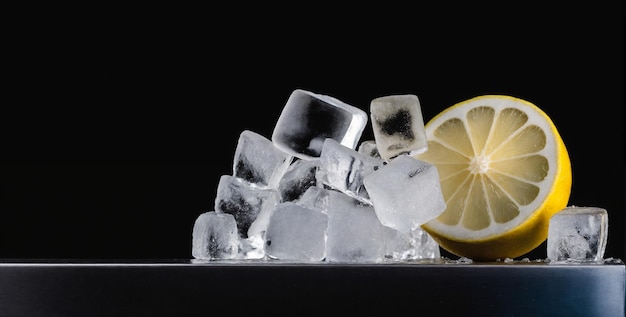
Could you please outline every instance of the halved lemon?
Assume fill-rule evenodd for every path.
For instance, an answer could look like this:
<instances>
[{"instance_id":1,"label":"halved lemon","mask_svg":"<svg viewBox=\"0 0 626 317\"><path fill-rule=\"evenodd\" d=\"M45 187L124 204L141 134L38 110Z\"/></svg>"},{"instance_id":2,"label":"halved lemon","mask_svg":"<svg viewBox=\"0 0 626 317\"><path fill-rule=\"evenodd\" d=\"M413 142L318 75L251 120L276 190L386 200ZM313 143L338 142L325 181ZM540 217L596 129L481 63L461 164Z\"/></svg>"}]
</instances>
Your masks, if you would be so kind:
<instances>
[{"instance_id":1,"label":"halved lemon","mask_svg":"<svg viewBox=\"0 0 626 317\"><path fill-rule=\"evenodd\" d=\"M425 126L429 150L414 157L436 165L439 173L442 191L447 207L440 216L422 226L444 249L456 255L478 261L488 261L520 257L538 247L547 237L550 216L568 206L572 180L571 163L565 144L550 117L538 107L530 102L512 96L500 95L483 95L461 102L446 109L430 120Z\"/></svg>"}]
</instances>

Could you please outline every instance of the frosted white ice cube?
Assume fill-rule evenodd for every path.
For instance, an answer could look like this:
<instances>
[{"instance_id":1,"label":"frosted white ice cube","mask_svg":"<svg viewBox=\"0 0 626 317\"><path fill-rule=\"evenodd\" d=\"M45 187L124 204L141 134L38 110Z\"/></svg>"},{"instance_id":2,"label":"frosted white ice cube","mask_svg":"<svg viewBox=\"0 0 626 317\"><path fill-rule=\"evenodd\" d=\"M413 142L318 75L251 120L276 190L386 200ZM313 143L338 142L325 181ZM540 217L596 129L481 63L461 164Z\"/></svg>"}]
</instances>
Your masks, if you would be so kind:
<instances>
[{"instance_id":1,"label":"frosted white ice cube","mask_svg":"<svg viewBox=\"0 0 626 317\"><path fill-rule=\"evenodd\" d=\"M271 215L268 227L265 236L266 244L265 249L265 253L271 258L282 260L303 261L322 261L325 256L326 232L328 221L328 216L319 209L312 209L290 202L285 202L276 205Z\"/></svg>"},{"instance_id":2,"label":"frosted white ice cube","mask_svg":"<svg viewBox=\"0 0 626 317\"><path fill-rule=\"evenodd\" d=\"M237 231L237 227L235 219L232 215L223 213L218 213L211 211L200 214L195 220L192 233L192 256L197 259L228 259L235 258L238 253L239 236Z\"/></svg>"},{"instance_id":3,"label":"frosted white ice cube","mask_svg":"<svg viewBox=\"0 0 626 317\"><path fill-rule=\"evenodd\" d=\"M608 236L608 214L605 209L597 207L582 207L570 206L551 216L547 241L547 253L548 259L555 262L566 261L599 261L603 260L605 250Z\"/></svg>"},{"instance_id":4,"label":"frosted white ice cube","mask_svg":"<svg viewBox=\"0 0 626 317\"><path fill-rule=\"evenodd\" d=\"M422 112L419 100L416 95L408 94L402 95L393 95L380 97L372 100L370 104L370 115L372 122L372 127L377 148L380 155L384 160L388 160L401 154L407 154L411 155L420 153L426 151L427 147L427 143Z\"/></svg>"},{"instance_id":5,"label":"frosted white ice cube","mask_svg":"<svg viewBox=\"0 0 626 317\"><path fill-rule=\"evenodd\" d=\"M276 146L284 151L302 159L310 160L319 158L325 138L330 138L350 148L355 149L368 120L367 114L362 110L330 96L323 95L300 89L296 89L290 95L284 107L274 128L271 139Z\"/></svg>"},{"instance_id":6,"label":"frosted white ice cube","mask_svg":"<svg viewBox=\"0 0 626 317\"><path fill-rule=\"evenodd\" d=\"M233 176L237 177L257 186L275 188L278 186L279 181L283 176L292 162L293 156L275 147L272 141L257 133L249 130L244 130L239 137L234 156L233 163Z\"/></svg>"},{"instance_id":7,"label":"frosted white ice cube","mask_svg":"<svg viewBox=\"0 0 626 317\"><path fill-rule=\"evenodd\" d=\"M377 215L383 225L390 227L404 233L414 230L423 224L439 216L446 209L446 204L442 194L438 171L435 166L407 155L402 155L393 159L387 164L381 167L364 178L364 183Z\"/></svg>"}]
</instances>

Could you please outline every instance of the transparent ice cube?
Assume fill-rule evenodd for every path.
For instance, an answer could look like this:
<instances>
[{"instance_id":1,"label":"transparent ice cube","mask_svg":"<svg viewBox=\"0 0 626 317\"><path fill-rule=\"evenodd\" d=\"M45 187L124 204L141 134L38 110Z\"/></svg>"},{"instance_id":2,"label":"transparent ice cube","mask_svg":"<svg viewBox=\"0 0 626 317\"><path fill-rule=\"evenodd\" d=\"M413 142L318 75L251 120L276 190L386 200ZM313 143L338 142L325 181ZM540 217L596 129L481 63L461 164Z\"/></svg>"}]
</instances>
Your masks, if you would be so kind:
<instances>
[{"instance_id":1,"label":"transparent ice cube","mask_svg":"<svg viewBox=\"0 0 626 317\"><path fill-rule=\"evenodd\" d=\"M325 256L326 232L328 221L328 216L319 209L312 209L290 202L286 202L276 205L271 215L265 238L266 241L265 252L268 257L281 260L304 261L322 261Z\"/></svg>"},{"instance_id":2,"label":"transparent ice cube","mask_svg":"<svg viewBox=\"0 0 626 317\"><path fill-rule=\"evenodd\" d=\"M237 227L235 219L233 215L211 211L200 214L195 220L192 233L192 256L197 259L231 259L236 257L238 253L239 236L237 231Z\"/></svg>"},{"instance_id":3,"label":"transparent ice cube","mask_svg":"<svg viewBox=\"0 0 626 317\"><path fill-rule=\"evenodd\" d=\"M423 152L427 149L427 142L424 127L424 123L419 99L416 95L408 94L402 95L393 95L380 97L371 101L370 108L370 115L372 122L372 127L377 148L380 155L384 160L388 160L400 154L417 154Z\"/></svg>"},{"instance_id":4,"label":"transparent ice cube","mask_svg":"<svg viewBox=\"0 0 626 317\"><path fill-rule=\"evenodd\" d=\"M331 139L326 139L319 160L319 164L316 175L317 180L323 184L348 195L363 202L371 204L368 193L363 184L363 179L368 175L383 165L383 161L375 158L358 153L356 150L346 147Z\"/></svg>"},{"instance_id":5,"label":"transparent ice cube","mask_svg":"<svg viewBox=\"0 0 626 317\"><path fill-rule=\"evenodd\" d=\"M368 121L367 114L362 110L330 96L323 95L300 89L296 89L292 92L287 101L274 128L271 139L276 146L284 151L302 159L310 160L319 158L325 138L330 138L354 150Z\"/></svg>"},{"instance_id":6,"label":"transparent ice cube","mask_svg":"<svg viewBox=\"0 0 626 317\"><path fill-rule=\"evenodd\" d=\"M232 214L236 220L238 231L242 238L247 238L254 235L263 234L267 227L271 211L280 198L277 190L269 188L265 188L254 186L247 182L239 178L229 175L222 175L219 180L215 202L215 211Z\"/></svg>"},{"instance_id":7,"label":"transparent ice cube","mask_svg":"<svg viewBox=\"0 0 626 317\"><path fill-rule=\"evenodd\" d=\"M375 158L380 159L381 159L380 153L378 151L376 143L374 140L366 140L362 142L361 142L358 147L357 152L366 156Z\"/></svg>"},{"instance_id":8,"label":"transparent ice cube","mask_svg":"<svg viewBox=\"0 0 626 317\"><path fill-rule=\"evenodd\" d=\"M328 222L326 246L326 260L330 262L379 262L383 260L384 256L384 249L383 228L376 215L372 206L361 202L343 193L332 190L326 190L328 206L327 210L328 218Z\"/></svg>"},{"instance_id":9,"label":"transparent ice cube","mask_svg":"<svg viewBox=\"0 0 626 317\"><path fill-rule=\"evenodd\" d=\"M441 257L440 252L440 248L436 241L425 231L421 228L417 228L406 233L402 233L394 229L384 226L383 227L383 231L385 243L385 259L393 261L418 260L429 259L437 259Z\"/></svg>"},{"instance_id":10,"label":"transparent ice cube","mask_svg":"<svg viewBox=\"0 0 626 317\"><path fill-rule=\"evenodd\" d=\"M270 140L255 132L247 130L244 130L240 135L235 152L233 162L233 176L237 177L257 186L275 188L278 186L279 181L287 170L291 163L293 156L277 148Z\"/></svg>"},{"instance_id":11,"label":"transparent ice cube","mask_svg":"<svg viewBox=\"0 0 626 317\"><path fill-rule=\"evenodd\" d=\"M265 242L263 234L255 234L245 238L239 237L239 246L238 259L261 259L265 258Z\"/></svg>"},{"instance_id":12,"label":"transparent ice cube","mask_svg":"<svg viewBox=\"0 0 626 317\"><path fill-rule=\"evenodd\" d=\"M282 202L298 200L301 196L309 187L317 185L316 173L319 160L308 160L296 159L289 167L287 171L280 180L278 187Z\"/></svg>"},{"instance_id":13,"label":"transparent ice cube","mask_svg":"<svg viewBox=\"0 0 626 317\"><path fill-rule=\"evenodd\" d=\"M602 261L604 256L607 241L608 229L608 214L605 209L597 207L584 207L570 206L551 216L547 241L547 255L549 260L554 262L569 261Z\"/></svg>"},{"instance_id":14,"label":"transparent ice cube","mask_svg":"<svg viewBox=\"0 0 626 317\"><path fill-rule=\"evenodd\" d=\"M329 203L329 198L331 190L316 186L312 186L307 189L296 203L303 206L310 208L319 209L323 211L323 212L327 212Z\"/></svg>"},{"instance_id":15,"label":"transparent ice cube","mask_svg":"<svg viewBox=\"0 0 626 317\"><path fill-rule=\"evenodd\" d=\"M439 216L446 209L446 204L443 198L438 172L435 166L407 155L402 155L393 159L387 164L381 167L364 178L364 183L377 215L383 225L390 227L404 233L417 229L423 224Z\"/></svg>"}]
</instances>

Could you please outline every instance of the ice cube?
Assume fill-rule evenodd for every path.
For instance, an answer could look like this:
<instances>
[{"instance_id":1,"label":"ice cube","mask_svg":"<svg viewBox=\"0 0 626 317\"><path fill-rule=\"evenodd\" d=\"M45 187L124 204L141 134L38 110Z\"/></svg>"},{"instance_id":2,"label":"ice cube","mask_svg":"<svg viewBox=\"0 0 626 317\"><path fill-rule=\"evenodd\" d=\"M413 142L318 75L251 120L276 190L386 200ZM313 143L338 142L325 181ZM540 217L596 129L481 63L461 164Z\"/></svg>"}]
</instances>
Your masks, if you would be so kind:
<instances>
[{"instance_id":1,"label":"ice cube","mask_svg":"<svg viewBox=\"0 0 626 317\"><path fill-rule=\"evenodd\" d=\"M423 224L439 216L446 209L446 204L443 198L438 172L435 166L407 155L400 155L364 178L364 185L374 206L375 211L382 224L404 233L417 229Z\"/></svg>"},{"instance_id":2,"label":"ice cube","mask_svg":"<svg viewBox=\"0 0 626 317\"><path fill-rule=\"evenodd\" d=\"M607 241L608 229L608 214L605 209L597 207L584 207L570 206L551 216L553 217L550 219L547 242L547 255L549 260L554 262L571 261L602 261L604 256Z\"/></svg>"},{"instance_id":3,"label":"ice cube","mask_svg":"<svg viewBox=\"0 0 626 317\"><path fill-rule=\"evenodd\" d=\"M425 231L421 228L417 228L406 233L402 233L394 229L384 226L383 227L383 234L385 242L385 259L393 261L418 260L429 259L437 259L441 257L440 252L440 248L436 241Z\"/></svg>"},{"instance_id":4,"label":"ice cube","mask_svg":"<svg viewBox=\"0 0 626 317\"><path fill-rule=\"evenodd\" d=\"M278 187L282 202L298 200L305 191L310 187L317 185L316 172L319 160L308 160L296 159L289 167L287 171L280 180Z\"/></svg>"},{"instance_id":5,"label":"ice cube","mask_svg":"<svg viewBox=\"0 0 626 317\"><path fill-rule=\"evenodd\" d=\"M271 139L276 146L284 151L302 159L310 160L319 158L325 138L330 138L349 148L355 149L368 120L367 114L362 110L330 96L323 95L300 89L296 89L290 95L284 107L274 128Z\"/></svg>"},{"instance_id":6,"label":"ice cube","mask_svg":"<svg viewBox=\"0 0 626 317\"><path fill-rule=\"evenodd\" d=\"M215 211L227 213L233 215L236 221L239 234L244 239L254 235L263 234L267 227L271 211L275 205L279 202L280 198L277 190L269 188L265 188L254 186L247 182L239 178L229 175L222 175L219 180L215 202Z\"/></svg>"},{"instance_id":7,"label":"ice cube","mask_svg":"<svg viewBox=\"0 0 626 317\"><path fill-rule=\"evenodd\" d=\"M373 140L366 140L362 142L361 142L359 146L358 147L357 152L366 156L375 158L380 159L381 159L380 152L379 154L376 144L377 143Z\"/></svg>"},{"instance_id":8,"label":"ice cube","mask_svg":"<svg viewBox=\"0 0 626 317\"><path fill-rule=\"evenodd\" d=\"M416 95L408 94L402 95L393 95L380 97L372 100L370 104L370 115L372 122L372 127L377 148L380 155L384 160L388 160L401 154L408 154L412 155L424 152L427 148L427 143L422 112L419 100Z\"/></svg>"},{"instance_id":9,"label":"ice cube","mask_svg":"<svg viewBox=\"0 0 626 317\"><path fill-rule=\"evenodd\" d=\"M275 147L272 141L257 133L249 130L244 130L239 137L234 156L233 163L233 176L237 177L257 186L275 188L278 186L279 181L283 176L292 162L293 156Z\"/></svg>"},{"instance_id":10,"label":"ice cube","mask_svg":"<svg viewBox=\"0 0 626 317\"><path fill-rule=\"evenodd\" d=\"M239 249L238 258L243 259L261 259L265 258L265 242L263 234L256 234L245 238L239 237Z\"/></svg>"},{"instance_id":11,"label":"ice cube","mask_svg":"<svg viewBox=\"0 0 626 317\"><path fill-rule=\"evenodd\" d=\"M329 201L330 190L325 188L316 186L312 186L307 189L296 202L298 204L307 207L316 209L320 209L324 212L327 212Z\"/></svg>"},{"instance_id":12,"label":"ice cube","mask_svg":"<svg viewBox=\"0 0 626 317\"><path fill-rule=\"evenodd\" d=\"M328 222L326 246L326 260L329 262L379 262L383 260L384 256L384 251L383 228L377 217L372 206L361 202L341 192L332 190L326 190L328 206L327 205Z\"/></svg>"},{"instance_id":13,"label":"ice cube","mask_svg":"<svg viewBox=\"0 0 626 317\"><path fill-rule=\"evenodd\" d=\"M371 204L368 193L363 184L363 179L368 175L382 166L384 162L382 160L360 154L357 151L344 146L332 139L326 139L319 160L319 164L316 175L317 180L323 184L348 195L363 202Z\"/></svg>"},{"instance_id":14,"label":"ice cube","mask_svg":"<svg viewBox=\"0 0 626 317\"><path fill-rule=\"evenodd\" d=\"M322 261L325 256L326 232L328 221L328 216L319 209L313 209L302 206L292 202L284 202L276 205L271 215L265 238L266 241L265 252L268 257L281 260L304 261Z\"/></svg>"},{"instance_id":15,"label":"ice cube","mask_svg":"<svg viewBox=\"0 0 626 317\"><path fill-rule=\"evenodd\" d=\"M228 259L235 258L238 253L239 236L237 231L237 227L235 219L231 214L219 213L213 211L201 213L195 220L192 233L192 256L197 259Z\"/></svg>"}]
</instances>

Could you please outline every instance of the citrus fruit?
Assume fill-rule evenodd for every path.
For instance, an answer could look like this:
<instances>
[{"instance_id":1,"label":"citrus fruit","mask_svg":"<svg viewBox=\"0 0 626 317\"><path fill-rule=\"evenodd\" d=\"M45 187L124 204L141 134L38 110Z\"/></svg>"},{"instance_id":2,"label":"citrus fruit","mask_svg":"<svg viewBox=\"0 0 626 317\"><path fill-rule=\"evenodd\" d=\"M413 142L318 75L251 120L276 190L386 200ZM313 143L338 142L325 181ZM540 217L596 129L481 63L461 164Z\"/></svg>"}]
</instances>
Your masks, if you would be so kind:
<instances>
[{"instance_id":1,"label":"citrus fruit","mask_svg":"<svg viewBox=\"0 0 626 317\"><path fill-rule=\"evenodd\" d=\"M442 248L456 255L478 261L488 261L519 257L533 250L546 240L550 217L567 206L571 190L572 176L570 159L564 142L551 118L537 106L525 100L505 95L484 95L460 102L444 110L424 125L428 142L428 151L413 156L434 165L438 168L442 192L447 206L442 214L422 226Z\"/></svg>"}]
</instances>

